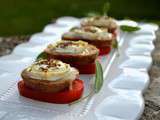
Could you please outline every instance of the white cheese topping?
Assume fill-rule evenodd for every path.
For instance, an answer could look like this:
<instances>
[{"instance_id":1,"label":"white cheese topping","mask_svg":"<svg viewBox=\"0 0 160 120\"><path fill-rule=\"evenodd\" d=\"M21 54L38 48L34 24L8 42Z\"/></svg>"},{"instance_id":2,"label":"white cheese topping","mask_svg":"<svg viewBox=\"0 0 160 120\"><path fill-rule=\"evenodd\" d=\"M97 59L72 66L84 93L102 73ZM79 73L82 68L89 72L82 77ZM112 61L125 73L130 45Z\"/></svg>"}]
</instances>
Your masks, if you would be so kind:
<instances>
[{"instance_id":1,"label":"white cheese topping","mask_svg":"<svg viewBox=\"0 0 160 120\"><path fill-rule=\"evenodd\" d=\"M87 27L76 28L72 30L71 31L66 33L66 34L63 35L66 37L74 37L72 38L76 37L82 39L98 40L111 40L113 37L113 35L104 29L102 29L95 27L91 26L87 26Z\"/></svg>"},{"instance_id":2,"label":"white cheese topping","mask_svg":"<svg viewBox=\"0 0 160 120\"><path fill-rule=\"evenodd\" d=\"M75 80L77 76L78 72L75 68L70 67L70 65L62 62L58 60L51 60L49 61L45 60L41 60L35 63L31 66L26 69L27 74L32 78L34 79L41 80L47 80L51 81L62 80Z\"/></svg>"},{"instance_id":3,"label":"white cheese topping","mask_svg":"<svg viewBox=\"0 0 160 120\"><path fill-rule=\"evenodd\" d=\"M101 27L116 28L117 26L116 21L114 19L107 16L95 16L97 17L92 17L83 19L82 21L82 25L93 25Z\"/></svg>"},{"instance_id":4,"label":"white cheese topping","mask_svg":"<svg viewBox=\"0 0 160 120\"><path fill-rule=\"evenodd\" d=\"M78 54L83 52L85 48L81 46L73 45L68 45L70 46L66 46L65 48L58 47L56 48L56 52L65 53L67 53Z\"/></svg>"},{"instance_id":5,"label":"white cheese topping","mask_svg":"<svg viewBox=\"0 0 160 120\"><path fill-rule=\"evenodd\" d=\"M59 53L70 54L81 54L88 51L86 51L86 46L89 44L87 42L79 41L61 41L59 42L55 43L57 44L52 44L48 46L48 48L53 50Z\"/></svg>"}]
</instances>

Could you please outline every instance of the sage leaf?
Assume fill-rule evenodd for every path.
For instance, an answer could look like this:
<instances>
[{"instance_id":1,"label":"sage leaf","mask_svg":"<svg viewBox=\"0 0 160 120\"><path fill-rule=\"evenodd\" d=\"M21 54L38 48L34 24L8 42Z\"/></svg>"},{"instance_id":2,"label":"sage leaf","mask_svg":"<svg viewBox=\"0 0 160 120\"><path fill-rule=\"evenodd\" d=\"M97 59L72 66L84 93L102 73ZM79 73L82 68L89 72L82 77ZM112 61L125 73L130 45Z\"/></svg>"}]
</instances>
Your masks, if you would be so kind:
<instances>
[{"instance_id":1,"label":"sage leaf","mask_svg":"<svg viewBox=\"0 0 160 120\"><path fill-rule=\"evenodd\" d=\"M103 70L101 64L100 65L99 61L96 60L96 69L95 82L94 86L95 92L96 93L98 93L102 87L103 85Z\"/></svg>"},{"instance_id":2,"label":"sage leaf","mask_svg":"<svg viewBox=\"0 0 160 120\"><path fill-rule=\"evenodd\" d=\"M117 52L117 56L120 56L119 45L117 40L114 40L112 44L112 48L114 48Z\"/></svg>"},{"instance_id":3,"label":"sage leaf","mask_svg":"<svg viewBox=\"0 0 160 120\"><path fill-rule=\"evenodd\" d=\"M120 28L122 31L129 32L134 32L140 30L140 27L136 26L136 27L125 25L121 25Z\"/></svg>"},{"instance_id":4,"label":"sage leaf","mask_svg":"<svg viewBox=\"0 0 160 120\"><path fill-rule=\"evenodd\" d=\"M119 48L118 41L116 40L114 40L112 44L112 48L117 49Z\"/></svg>"},{"instance_id":5,"label":"sage leaf","mask_svg":"<svg viewBox=\"0 0 160 120\"><path fill-rule=\"evenodd\" d=\"M47 54L44 52L42 52L37 56L36 61L40 59L47 59Z\"/></svg>"}]
</instances>

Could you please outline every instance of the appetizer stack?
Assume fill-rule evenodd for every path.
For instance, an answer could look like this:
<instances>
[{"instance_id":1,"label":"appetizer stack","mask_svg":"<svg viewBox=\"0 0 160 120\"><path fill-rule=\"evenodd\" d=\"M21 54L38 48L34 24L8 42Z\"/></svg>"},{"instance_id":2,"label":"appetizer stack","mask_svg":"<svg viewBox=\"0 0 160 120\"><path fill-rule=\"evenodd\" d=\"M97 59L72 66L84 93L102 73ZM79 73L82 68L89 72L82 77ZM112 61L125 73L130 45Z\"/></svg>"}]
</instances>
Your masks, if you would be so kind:
<instances>
[{"instance_id":1,"label":"appetizer stack","mask_svg":"<svg viewBox=\"0 0 160 120\"><path fill-rule=\"evenodd\" d=\"M68 64L62 62L58 60L52 59L53 60L49 60L43 59L45 60L40 60L34 63L23 71L21 75L23 79L23 80L18 83L18 88L21 95L26 97L42 101L56 103L67 103L71 102L80 98L83 92L84 84L83 86L83 81L78 79L79 74L78 70L72 67Z\"/></svg>"},{"instance_id":2,"label":"appetizer stack","mask_svg":"<svg viewBox=\"0 0 160 120\"><path fill-rule=\"evenodd\" d=\"M116 35L116 31L118 26L117 26L116 22L113 18L106 16L94 16L96 17L91 17L83 19L81 23L82 26L96 26L97 27L106 29L107 31Z\"/></svg>"},{"instance_id":3,"label":"appetizer stack","mask_svg":"<svg viewBox=\"0 0 160 120\"><path fill-rule=\"evenodd\" d=\"M47 58L50 59L58 59L63 61L64 62L68 63L72 66L77 68L81 74L94 74L95 72L95 61L99 53L99 51L95 46L91 45L86 42L80 41L61 41L54 44L50 44L45 50L46 55L47 53Z\"/></svg>"},{"instance_id":4,"label":"appetizer stack","mask_svg":"<svg viewBox=\"0 0 160 120\"><path fill-rule=\"evenodd\" d=\"M18 84L19 93L23 96L34 99L47 102L56 103L60 103L60 104L73 102L81 97L83 92L84 86L83 81L79 79L79 74L95 74L95 61L99 55L105 55L109 53L112 48L112 44L116 41L116 37L117 25L114 19L106 16L98 16L85 18L81 21L81 27L75 27L71 29L67 32L62 35L62 40L56 43L49 44L42 54L45 54L45 58L40 58L37 60L30 66L22 71L21 75L23 79Z\"/></svg>"},{"instance_id":5,"label":"appetizer stack","mask_svg":"<svg viewBox=\"0 0 160 120\"><path fill-rule=\"evenodd\" d=\"M72 28L69 32L65 33L62 37L62 39L67 40L73 41L82 40L88 42L88 43L93 45L97 47L100 51L100 55L108 54L109 53L111 49L112 43L115 39L115 36L111 33L109 33L106 29L102 28L99 28L94 26L83 26L85 27L81 27L77 28L79 27Z\"/></svg>"}]
</instances>

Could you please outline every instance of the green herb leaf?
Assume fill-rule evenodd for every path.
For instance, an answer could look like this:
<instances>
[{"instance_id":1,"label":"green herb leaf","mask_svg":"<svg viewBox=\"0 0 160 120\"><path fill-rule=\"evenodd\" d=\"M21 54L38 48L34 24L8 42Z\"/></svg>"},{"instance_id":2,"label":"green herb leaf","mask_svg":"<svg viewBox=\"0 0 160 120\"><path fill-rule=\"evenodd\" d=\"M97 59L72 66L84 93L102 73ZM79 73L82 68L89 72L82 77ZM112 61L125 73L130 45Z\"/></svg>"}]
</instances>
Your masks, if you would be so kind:
<instances>
[{"instance_id":1,"label":"green herb leaf","mask_svg":"<svg viewBox=\"0 0 160 120\"><path fill-rule=\"evenodd\" d=\"M98 93L102 87L103 83L103 70L101 65L97 60L96 62L96 69L95 82L94 86L95 92L96 93Z\"/></svg>"},{"instance_id":2,"label":"green herb leaf","mask_svg":"<svg viewBox=\"0 0 160 120\"><path fill-rule=\"evenodd\" d=\"M103 7L103 15L106 16L108 15L108 11L110 10L110 3L108 2L106 2Z\"/></svg>"},{"instance_id":3,"label":"green herb leaf","mask_svg":"<svg viewBox=\"0 0 160 120\"><path fill-rule=\"evenodd\" d=\"M118 41L116 40L114 40L112 44L112 48L117 49L119 48Z\"/></svg>"},{"instance_id":4,"label":"green herb leaf","mask_svg":"<svg viewBox=\"0 0 160 120\"><path fill-rule=\"evenodd\" d=\"M117 40L114 40L112 44L112 48L114 48L117 52L117 56L121 55L120 54L119 49L119 45Z\"/></svg>"},{"instance_id":5,"label":"green herb leaf","mask_svg":"<svg viewBox=\"0 0 160 120\"><path fill-rule=\"evenodd\" d=\"M134 32L140 30L140 27L136 26L138 27L129 26L127 25L121 25L120 28L122 31L129 32Z\"/></svg>"},{"instance_id":6,"label":"green herb leaf","mask_svg":"<svg viewBox=\"0 0 160 120\"><path fill-rule=\"evenodd\" d=\"M41 53L37 56L36 61L40 59L47 59L47 54L44 52Z\"/></svg>"}]
</instances>

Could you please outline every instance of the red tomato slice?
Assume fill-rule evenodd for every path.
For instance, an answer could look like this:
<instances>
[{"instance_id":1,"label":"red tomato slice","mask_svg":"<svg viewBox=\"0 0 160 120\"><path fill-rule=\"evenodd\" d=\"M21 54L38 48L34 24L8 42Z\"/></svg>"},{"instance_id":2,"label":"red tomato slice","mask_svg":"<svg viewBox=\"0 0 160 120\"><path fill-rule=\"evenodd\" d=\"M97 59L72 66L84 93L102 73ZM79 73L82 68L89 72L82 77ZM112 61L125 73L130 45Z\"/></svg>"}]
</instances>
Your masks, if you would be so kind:
<instances>
[{"instance_id":1,"label":"red tomato slice","mask_svg":"<svg viewBox=\"0 0 160 120\"><path fill-rule=\"evenodd\" d=\"M82 80L78 80L78 79L73 81L73 89L71 90L66 90L61 92L55 93L50 93L42 92L28 88L29 87L26 87L23 80L18 82L18 89L21 96L22 94L22 96L37 100L51 103L64 104L66 104L74 101L78 99L82 96L84 87L84 84Z\"/></svg>"},{"instance_id":2,"label":"red tomato slice","mask_svg":"<svg viewBox=\"0 0 160 120\"><path fill-rule=\"evenodd\" d=\"M95 74L96 68L95 63L84 64L74 63L72 64L71 65L71 66L77 68L78 69L80 74Z\"/></svg>"},{"instance_id":3,"label":"red tomato slice","mask_svg":"<svg viewBox=\"0 0 160 120\"><path fill-rule=\"evenodd\" d=\"M105 55L110 53L111 49L111 47L107 46L109 47L103 48L99 48L100 53L98 54L101 55Z\"/></svg>"}]
</instances>

